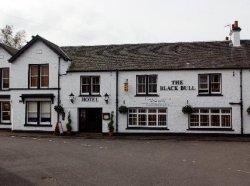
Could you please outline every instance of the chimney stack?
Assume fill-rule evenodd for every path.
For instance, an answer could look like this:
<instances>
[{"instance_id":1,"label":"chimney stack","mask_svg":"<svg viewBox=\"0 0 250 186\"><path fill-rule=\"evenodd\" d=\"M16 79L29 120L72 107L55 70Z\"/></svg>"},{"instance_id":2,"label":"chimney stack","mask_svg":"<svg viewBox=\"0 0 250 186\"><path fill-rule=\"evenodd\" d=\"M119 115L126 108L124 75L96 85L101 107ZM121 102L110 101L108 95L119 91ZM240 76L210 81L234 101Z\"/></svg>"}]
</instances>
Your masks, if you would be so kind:
<instances>
[{"instance_id":1,"label":"chimney stack","mask_svg":"<svg viewBox=\"0 0 250 186\"><path fill-rule=\"evenodd\" d=\"M230 36L232 44L232 46L236 47L240 47L241 46L240 41L240 33L241 29L238 24L238 21L235 21L233 25L232 23L232 27L230 32Z\"/></svg>"}]
</instances>

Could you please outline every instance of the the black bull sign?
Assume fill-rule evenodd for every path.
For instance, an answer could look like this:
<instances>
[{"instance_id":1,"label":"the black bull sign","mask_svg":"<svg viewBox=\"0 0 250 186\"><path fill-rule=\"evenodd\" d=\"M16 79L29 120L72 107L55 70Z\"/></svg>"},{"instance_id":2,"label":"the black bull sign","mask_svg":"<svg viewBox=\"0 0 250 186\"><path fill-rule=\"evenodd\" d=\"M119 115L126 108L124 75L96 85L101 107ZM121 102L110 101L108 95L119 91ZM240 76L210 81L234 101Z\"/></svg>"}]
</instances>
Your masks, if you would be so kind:
<instances>
[{"instance_id":1,"label":"the black bull sign","mask_svg":"<svg viewBox=\"0 0 250 186\"><path fill-rule=\"evenodd\" d=\"M160 91L180 91L178 90L183 91L188 91L195 90L197 89L193 86L190 86L184 85L183 80L173 80L172 82L171 80L171 85L169 86L160 86Z\"/></svg>"}]
</instances>

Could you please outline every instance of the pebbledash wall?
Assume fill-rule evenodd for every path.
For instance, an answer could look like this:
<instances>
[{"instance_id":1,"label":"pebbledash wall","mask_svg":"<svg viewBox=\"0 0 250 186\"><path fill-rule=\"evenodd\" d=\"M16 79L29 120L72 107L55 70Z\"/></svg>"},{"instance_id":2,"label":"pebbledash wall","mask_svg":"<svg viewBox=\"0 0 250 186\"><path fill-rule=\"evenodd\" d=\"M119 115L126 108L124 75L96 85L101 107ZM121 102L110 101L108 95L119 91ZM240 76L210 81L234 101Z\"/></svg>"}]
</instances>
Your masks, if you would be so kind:
<instances>
[{"instance_id":1,"label":"pebbledash wall","mask_svg":"<svg viewBox=\"0 0 250 186\"><path fill-rule=\"evenodd\" d=\"M70 70L72 61L62 49L54 44L38 36L36 36L22 49L15 54L10 54L2 47L0 47L0 68L9 68L9 89L0 91L0 102L9 101L11 106L11 116L10 123L0 123L0 128L4 129L8 128L14 131L54 131L58 119L53 106L60 105L64 106L66 116L64 121L60 115L59 120L62 124L63 130L66 131L66 125L69 112L72 120L72 127L73 131L78 132L80 123L79 114L79 109L84 108L101 108L103 113L109 114L114 113L114 120L115 132L120 133L212 133L235 134L250 134L250 116L247 112L247 109L250 105L250 68L224 68L204 69L156 70L93 70L87 71L83 70L75 71ZM186 105L190 105L195 108L230 109L230 127L225 128L215 127L206 127L194 128L190 127L190 116L182 113L182 108ZM137 109L166 109L166 125L160 127L134 126L129 125L129 119L128 114L123 114L118 112L119 106L127 106L130 110ZM27 102L31 101L47 101L51 103L50 110L50 123L45 125L27 124ZM40 64L49 64L49 85L47 88L33 89L29 87L29 65ZM199 95L199 74L220 74L221 93L217 95ZM155 95L137 95L137 75L157 75L157 91ZM98 95L82 95L81 90L81 76L88 77L97 75L100 79L100 91ZM108 132L108 124L111 119L104 119L102 115L102 133ZM74 95L73 103L69 98L70 93ZM108 101L105 101L105 93L109 96ZM125 82L128 87L127 91L124 90ZM2 118L2 110L0 115Z\"/></svg>"}]
</instances>

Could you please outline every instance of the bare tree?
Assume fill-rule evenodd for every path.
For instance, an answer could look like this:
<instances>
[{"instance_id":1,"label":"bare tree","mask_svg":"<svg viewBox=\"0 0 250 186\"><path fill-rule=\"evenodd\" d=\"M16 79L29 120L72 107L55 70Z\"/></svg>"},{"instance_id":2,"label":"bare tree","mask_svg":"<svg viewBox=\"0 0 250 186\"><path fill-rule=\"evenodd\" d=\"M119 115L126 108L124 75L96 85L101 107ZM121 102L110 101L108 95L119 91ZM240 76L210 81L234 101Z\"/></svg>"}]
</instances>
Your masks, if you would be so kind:
<instances>
[{"instance_id":1,"label":"bare tree","mask_svg":"<svg viewBox=\"0 0 250 186\"><path fill-rule=\"evenodd\" d=\"M17 31L19 32L14 33L13 28L14 27L10 25L6 25L4 28L0 29L0 42L1 42L7 45L15 48L20 49L26 40L25 41L26 35L24 30Z\"/></svg>"}]
</instances>

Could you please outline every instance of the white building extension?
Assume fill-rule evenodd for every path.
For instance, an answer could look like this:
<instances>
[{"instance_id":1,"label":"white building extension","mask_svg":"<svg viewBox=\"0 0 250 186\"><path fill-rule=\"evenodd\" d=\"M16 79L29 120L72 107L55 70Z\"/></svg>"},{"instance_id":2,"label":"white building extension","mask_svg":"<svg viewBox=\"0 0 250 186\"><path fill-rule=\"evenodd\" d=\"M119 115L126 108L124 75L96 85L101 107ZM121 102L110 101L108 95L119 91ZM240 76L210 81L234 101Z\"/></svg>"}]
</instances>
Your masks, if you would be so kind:
<instances>
[{"instance_id":1,"label":"white building extension","mask_svg":"<svg viewBox=\"0 0 250 186\"><path fill-rule=\"evenodd\" d=\"M1 85L0 96L0 128L4 129L8 128L14 131L54 131L57 123L65 130L70 116L73 132L90 132L107 133L109 120L114 119L115 133L209 133L232 134L250 134L250 116L247 111L250 106L250 40L240 40L240 29L236 21L231 28L231 41L177 43L141 44L60 47L37 35L21 49L17 51L0 44L0 81ZM63 114L59 114L54 110L63 109Z\"/></svg>"}]
</instances>

